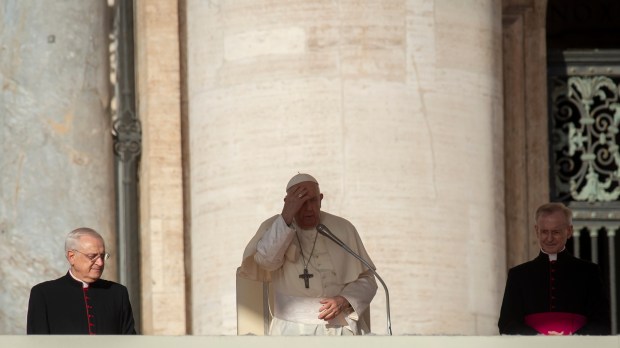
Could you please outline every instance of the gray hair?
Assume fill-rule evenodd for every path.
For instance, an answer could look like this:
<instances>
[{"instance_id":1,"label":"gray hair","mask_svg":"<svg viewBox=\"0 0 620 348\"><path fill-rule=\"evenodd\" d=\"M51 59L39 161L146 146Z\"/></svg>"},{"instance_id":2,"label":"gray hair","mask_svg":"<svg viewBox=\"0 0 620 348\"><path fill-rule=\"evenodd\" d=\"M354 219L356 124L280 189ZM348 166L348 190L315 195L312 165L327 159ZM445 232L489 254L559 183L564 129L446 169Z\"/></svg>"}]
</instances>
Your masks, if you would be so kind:
<instances>
[{"instance_id":1,"label":"gray hair","mask_svg":"<svg viewBox=\"0 0 620 348\"><path fill-rule=\"evenodd\" d=\"M79 244L79 240L82 236L86 236L86 235L98 238L103 242L103 237L97 232L93 229L85 227L81 227L69 232L65 240L65 251L73 250L77 248Z\"/></svg>"},{"instance_id":2,"label":"gray hair","mask_svg":"<svg viewBox=\"0 0 620 348\"><path fill-rule=\"evenodd\" d=\"M567 224L572 225L572 210L564 205L563 203L556 202L547 203L542 205L537 209L535 217L536 221L538 222L539 217L557 212L561 212L565 216Z\"/></svg>"}]
</instances>

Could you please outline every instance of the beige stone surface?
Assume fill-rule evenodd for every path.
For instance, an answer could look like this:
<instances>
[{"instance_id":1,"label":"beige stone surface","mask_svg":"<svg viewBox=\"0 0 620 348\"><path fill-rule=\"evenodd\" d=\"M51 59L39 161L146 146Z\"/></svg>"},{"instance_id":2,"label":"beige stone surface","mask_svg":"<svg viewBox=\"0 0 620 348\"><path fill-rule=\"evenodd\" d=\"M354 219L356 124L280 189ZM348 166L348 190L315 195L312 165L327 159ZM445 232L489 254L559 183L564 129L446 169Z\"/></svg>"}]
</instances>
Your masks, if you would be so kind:
<instances>
[{"instance_id":1,"label":"beige stone surface","mask_svg":"<svg viewBox=\"0 0 620 348\"><path fill-rule=\"evenodd\" d=\"M0 336L0 343L3 347L26 348L43 346L51 348L63 348L69 346L88 346L94 348L106 348L111 347L126 348L137 347L164 348L173 347L196 348L212 347L225 348L250 347L263 348L287 348L293 346L297 348L311 348L329 346L335 346L369 348L389 346L391 348L430 347L455 348L519 348L523 347L536 348L578 348L586 346L591 346L599 348L617 348L620 344L619 336L568 336L562 337L542 336L503 336L487 337L447 336L396 336L392 337L376 336L367 336L362 338L350 336L337 338L331 337L269 337L247 336L234 337L230 336L170 336L166 337L158 336L118 336L114 335L100 336L95 339L87 336L68 335L64 336Z\"/></svg>"},{"instance_id":2,"label":"beige stone surface","mask_svg":"<svg viewBox=\"0 0 620 348\"><path fill-rule=\"evenodd\" d=\"M586 346L591 346L599 348L617 348L620 344L619 336L568 336L562 337L542 336L503 336L487 337L447 336L396 336L392 337L376 336L369 336L361 338L352 336L336 338L332 337L269 337L247 336L234 337L230 336L134 336L130 337L113 335L100 336L95 339L87 336L65 335L67 336L0 336L0 346L16 348L27 348L43 346L51 348L63 348L69 346L88 346L94 348L106 348L111 347L126 348L137 347L164 348L173 347L196 348L212 347L225 348L250 347L263 348L287 348L293 346L297 348L311 348L329 346L336 346L369 348L389 346L391 348L430 347L455 348L519 348L523 347L536 348L578 348Z\"/></svg>"},{"instance_id":3,"label":"beige stone surface","mask_svg":"<svg viewBox=\"0 0 620 348\"><path fill-rule=\"evenodd\" d=\"M183 199L181 132L180 61L177 1L162 0L136 1L136 39L138 107L138 114L142 124L142 149L140 173L141 276L142 286L142 334L153 334L182 335L186 333L186 324Z\"/></svg>"},{"instance_id":4,"label":"beige stone surface","mask_svg":"<svg viewBox=\"0 0 620 348\"><path fill-rule=\"evenodd\" d=\"M191 192L192 333L199 334L235 334L235 273L244 247L263 219L280 212L286 181L298 171L313 173L318 179L325 195L323 210L346 217L356 225L377 268L390 289L393 333L399 334L495 334L505 270L502 95L501 72L501 25L500 2L487 0L395 1L187 1L189 133ZM381 289L372 305L372 322L375 333L385 333L385 302Z\"/></svg>"}]
</instances>

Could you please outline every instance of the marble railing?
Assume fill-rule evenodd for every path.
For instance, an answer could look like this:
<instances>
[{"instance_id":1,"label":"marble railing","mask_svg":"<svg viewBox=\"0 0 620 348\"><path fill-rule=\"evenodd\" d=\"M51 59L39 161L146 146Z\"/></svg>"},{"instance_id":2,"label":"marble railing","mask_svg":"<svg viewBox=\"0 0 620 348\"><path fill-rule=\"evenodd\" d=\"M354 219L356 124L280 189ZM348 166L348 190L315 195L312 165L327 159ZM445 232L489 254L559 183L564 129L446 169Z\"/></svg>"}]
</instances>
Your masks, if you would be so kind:
<instances>
[{"instance_id":1,"label":"marble railing","mask_svg":"<svg viewBox=\"0 0 620 348\"><path fill-rule=\"evenodd\" d=\"M564 336L560 337L542 336L380 336L314 337L305 336L301 337L231 336L77 336L24 336L0 336L0 347L22 348L27 347L65 348L70 347L107 348L141 347L158 348L162 347L189 348L235 348L239 347L266 348L290 347L301 348L334 347L348 347L363 348L368 347L413 348L437 347L446 348L513 348L527 347L532 348L580 348L585 347L608 348L620 348L620 336Z\"/></svg>"}]
</instances>

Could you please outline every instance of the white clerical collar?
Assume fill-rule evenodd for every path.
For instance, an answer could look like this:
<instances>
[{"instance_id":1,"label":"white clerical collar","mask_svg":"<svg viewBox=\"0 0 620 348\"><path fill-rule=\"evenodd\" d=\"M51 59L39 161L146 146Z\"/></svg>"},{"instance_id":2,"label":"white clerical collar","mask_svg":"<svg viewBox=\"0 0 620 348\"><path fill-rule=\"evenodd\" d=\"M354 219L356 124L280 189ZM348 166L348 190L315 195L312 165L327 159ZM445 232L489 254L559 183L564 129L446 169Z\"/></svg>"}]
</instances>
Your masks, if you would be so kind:
<instances>
[{"instance_id":1,"label":"white clerical collar","mask_svg":"<svg viewBox=\"0 0 620 348\"><path fill-rule=\"evenodd\" d=\"M557 253L549 253L543 252L545 251L541 249L541 252L549 256L549 261L556 261L557 259ZM564 251L565 250L565 246L560 252L560 253Z\"/></svg>"},{"instance_id":2,"label":"white clerical collar","mask_svg":"<svg viewBox=\"0 0 620 348\"><path fill-rule=\"evenodd\" d=\"M69 273L73 279L82 283L82 287L84 288L88 288L89 286L89 284L81 280L74 276L72 272L71 271L70 269L69 272Z\"/></svg>"}]
</instances>

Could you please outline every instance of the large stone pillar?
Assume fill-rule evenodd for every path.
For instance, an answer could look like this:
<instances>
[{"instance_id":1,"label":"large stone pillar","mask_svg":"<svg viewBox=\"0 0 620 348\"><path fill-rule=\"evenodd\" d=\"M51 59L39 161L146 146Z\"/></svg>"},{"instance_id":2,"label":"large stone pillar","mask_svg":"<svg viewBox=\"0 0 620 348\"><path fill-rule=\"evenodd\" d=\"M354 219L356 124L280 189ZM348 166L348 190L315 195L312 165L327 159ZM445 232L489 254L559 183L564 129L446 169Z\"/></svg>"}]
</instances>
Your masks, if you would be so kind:
<instances>
[{"instance_id":1,"label":"large stone pillar","mask_svg":"<svg viewBox=\"0 0 620 348\"><path fill-rule=\"evenodd\" d=\"M110 115L109 53L110 10L104 0L81 0L54 2L4 0L0 10L0 130L0 334L25 334L27 306L30 288L37 283L63 276L69 267L64 255L64 240L67 233L77 227L86 226L94 228L104 236L107 250L115 256L114 220L113 161ZM106 265L103 278L116 280L116 262L113 257Z\"/></svg>"},{"instance_id":2,"label":"large stone pillar","mask_svg":"<svg viewBox=\"0 0 620 348\"><path fill-rule=\"evenodd\" d=\"M505 278L501 45L501 3L489 0L399 1L262 2L256 1L187 1L189 126L190 134L193 333L198 334L235 334L235 268L240 264L243 248L264 219L281 211L285 182L298 171L312 173L319 180L324 194L323 209L349 219L356 225L375 264L390 290L393 334L497 334L496 322ZM371 307L373 332L386 334L384 292L380 289Z\"/></svg>"},{"instance_id":3,"label":"large stone pillar","mask_svg":"<svg viewBox=\"0 0 620 348\"><path fill-rule=\"evenodd\" d=\"M135 1L135 26L138 114L142 124L142 147L140 173L141 276L142 292L142 328L144 334L182 335L186 333L186 301L184 239L182 146L181 141L181 101L178 2L169 0Z\"/></svg>"}]
</instances>

